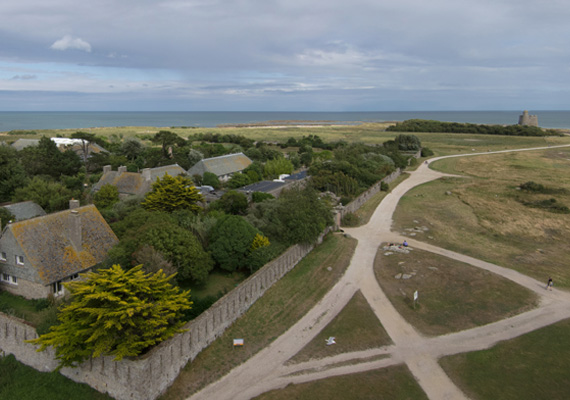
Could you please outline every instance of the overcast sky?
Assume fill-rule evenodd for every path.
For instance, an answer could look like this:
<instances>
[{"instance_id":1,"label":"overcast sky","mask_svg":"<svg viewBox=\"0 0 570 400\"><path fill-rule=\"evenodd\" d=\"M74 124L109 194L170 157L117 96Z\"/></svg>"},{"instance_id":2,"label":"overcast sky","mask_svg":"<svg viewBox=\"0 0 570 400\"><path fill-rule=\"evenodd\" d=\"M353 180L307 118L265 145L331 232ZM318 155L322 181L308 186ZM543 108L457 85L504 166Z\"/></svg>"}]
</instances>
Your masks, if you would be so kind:
<instances>
[{"instance_id":1,"label":"overcast sky","mask_svg":"<svg viewBox=\"0 0 570 400\"><path fill-rule=\"evenodd\" d=\"M524 110L570 109L570 5L566 0L151 0L19 0L0 2L0 111L115 111L385 111L408 110Z\"/></svg>"}]
</instances>

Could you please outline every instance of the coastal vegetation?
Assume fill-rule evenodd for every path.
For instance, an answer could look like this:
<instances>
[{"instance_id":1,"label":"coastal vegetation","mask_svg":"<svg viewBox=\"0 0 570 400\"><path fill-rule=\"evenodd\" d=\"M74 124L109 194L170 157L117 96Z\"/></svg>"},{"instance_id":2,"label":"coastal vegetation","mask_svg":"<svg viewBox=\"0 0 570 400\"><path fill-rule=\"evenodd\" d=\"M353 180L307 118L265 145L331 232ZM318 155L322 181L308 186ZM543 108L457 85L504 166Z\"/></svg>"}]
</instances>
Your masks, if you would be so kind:
<instances>
[{"instance_id":1,"label":"coastal vegetation","mask_svg":"<svg viewBox=\"0 0 570 400\"><path fill-rule=\"evenodd\" d=\"M413 119L398 123L387 128L386 130L392 132L430 132L453 133L476 134L527 136L545 136L560 135L554 130L545 130L538 127L525 125L497 125L475 124L466 123L446 122L432 120Z\"/></svg>"}]
</instances>

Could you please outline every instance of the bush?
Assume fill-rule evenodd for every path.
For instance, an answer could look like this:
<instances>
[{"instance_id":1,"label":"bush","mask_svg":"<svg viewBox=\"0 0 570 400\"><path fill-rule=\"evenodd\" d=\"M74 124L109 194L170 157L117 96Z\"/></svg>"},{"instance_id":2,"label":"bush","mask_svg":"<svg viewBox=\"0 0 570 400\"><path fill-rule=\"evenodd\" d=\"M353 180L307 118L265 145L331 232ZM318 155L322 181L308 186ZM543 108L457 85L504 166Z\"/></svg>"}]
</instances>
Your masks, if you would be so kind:
<instances>
[{"instance_id":1,"label":"bush","mask_svg":"<svg viewBox=\"0 0 570 400\"><path fill-rule=\"evenodd\" d=\"M345 214L341 221L341 225L347 227L353 227L358 226L359 222L360 224L360 219L356 214L352 213L349 213Z\"/></svg>"},{"instance_id":2,"label":"bush","mask_svg":"<svg viewBox=\"0 0 570 400\"><path fill-rule=\"evenodd\" d=\"M380 190L383 191L387 192L389 190L389 186L388 183L382 181L380 184Z\"/></svg>"},{"instance_id":3,"label":"bush","mask_svg":"<svg viewBox=\"0 0 570 400\"><path fill-rule=\"evenodd\" d=\"M434 152L430 149L426 147L423 147L421 150L421 157L429 157L434 155Z\"/></svg>"},{"instance_id":4,"label":"bush","mask_svg":"<svg viewBox=\"0 0 570 400\"><path fill-rule=\"evenodd\" d=\"M255 203L259 203L265 200L272 199L276 198L272 195L268 193L260 192L253 192L252 195L252 202Z\"/></svg>"}]
</instances>

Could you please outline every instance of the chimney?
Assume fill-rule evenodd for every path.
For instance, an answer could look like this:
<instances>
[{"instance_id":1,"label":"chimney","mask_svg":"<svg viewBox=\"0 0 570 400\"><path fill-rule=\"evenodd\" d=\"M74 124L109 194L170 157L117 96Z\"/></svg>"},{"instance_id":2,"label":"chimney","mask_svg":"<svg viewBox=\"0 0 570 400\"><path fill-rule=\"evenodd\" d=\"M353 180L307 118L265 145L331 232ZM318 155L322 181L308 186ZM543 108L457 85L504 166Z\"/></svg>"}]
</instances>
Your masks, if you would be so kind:
<instances>
[{"instance_id":1,"label":"chimney","mask_svg":"<svg viewBox=\"0 0 570 400\"><path fill-rule=\"evenodd\" d=\"M103 168L103 174L105 174L112 171L112 166L110 165L105 165Z\"/></svg>"},{"instance_id":2,"label":"chimney","mask_svg":"<svg viewBox=\"0 0 570 400\"><path fill-rule=\"evenodd\" d=\"M69 202L69 209L74 209L79 207L80 206L80 202L79 200L71 199Z\"/></svg>"},{"instance_id":3,"label":"chimney","mask_svg":"<svg viewBox=\"0 0 570 400\"><path fill-rule=\"evenodd\" d=\"M77 210L72 210L69 215L68 220L68 232L69 238L75 250L78 252L82 250L82 237L81 216Z\"/></svg>"},{"instance_id":4,"label":"chimney","mask_svg":"<svg viewBox=\"0 0 570 400\"><path fill-rule=\"evenodd\" d=\"M127 167L125 166L120 166L118 169L118 173L121 174L125 172L127 172Z\"/></svg>"},{"instance_id":5,"label":"chimney","mask_svg":"<svg viewBox=\"0 0 570 400\"><path fill-rule=\"evenodd\" d=\"M146 181L150 181L151 179L151 173L150 168L146 168L142 170L142 176L145 182Z\"/></svg>"}]
</instances>

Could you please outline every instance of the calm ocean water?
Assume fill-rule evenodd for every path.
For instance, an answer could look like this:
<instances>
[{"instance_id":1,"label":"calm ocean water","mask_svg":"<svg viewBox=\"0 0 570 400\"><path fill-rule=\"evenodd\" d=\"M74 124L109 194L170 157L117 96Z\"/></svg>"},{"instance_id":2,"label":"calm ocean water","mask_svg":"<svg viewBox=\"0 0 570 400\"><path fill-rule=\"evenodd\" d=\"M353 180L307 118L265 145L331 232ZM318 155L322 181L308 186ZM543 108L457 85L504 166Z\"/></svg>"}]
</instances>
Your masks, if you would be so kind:
<instances>
[{"instance_id":1,"label":"calm ocean water","mask_svg":"<svg viewBox=\"0 0 570 400\"><path fill-rule=\"evenodd\" d=\"M225 124L237 124L289 120L304 121L361 122L401 121L414 118L454 122L462 122L484 124L516 124L522 111L435 111L417 112L407 111L405 112L0 112L0 131L44 129L83 129L95 127L136 126L169 127L177 126L200 127L213 127ZM537 115L540 126L546 128L570 128L570 111L529 111L530 114Z\"/></svg>"}]
</instances>

